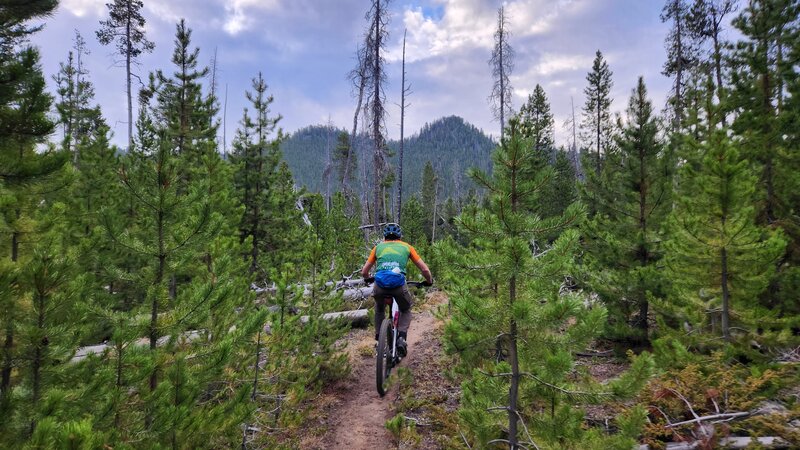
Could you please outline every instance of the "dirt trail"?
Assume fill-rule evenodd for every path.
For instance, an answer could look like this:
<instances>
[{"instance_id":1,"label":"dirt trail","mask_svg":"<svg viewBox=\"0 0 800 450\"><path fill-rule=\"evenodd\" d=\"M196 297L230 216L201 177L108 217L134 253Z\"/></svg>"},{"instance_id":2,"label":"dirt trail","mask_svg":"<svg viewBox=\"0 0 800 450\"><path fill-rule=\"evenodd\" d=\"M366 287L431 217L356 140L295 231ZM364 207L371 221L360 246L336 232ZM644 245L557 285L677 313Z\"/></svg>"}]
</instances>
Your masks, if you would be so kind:
<instances>
[{"instance_id":1,"label":"dirt trail","mask_svg":"<svg viewBox=\"0 0 800 450\"><path fill-rule=\"evenodd\" d=\"M393 436L385 429L385 422L392 417L392 403L397 395L397 388L393 387L383 398L378 395L375 384L375 358L371 354L374 341L372 326L366 330L355 330L350 338L346 350L350 357L352 370L350 376L326 389L320 399L325 405L318 410L317 425L324 426L324 434L304 439L302 448L353 450L383 448L391 448L395 446ZM432 330L436 327L437 321L428 307L422 311L415 312L409 332L409 356L402 361L399 367L410 367L425 354L430 354L429 348L439 344L430 340Z\"/></svg>"}]
</instances>

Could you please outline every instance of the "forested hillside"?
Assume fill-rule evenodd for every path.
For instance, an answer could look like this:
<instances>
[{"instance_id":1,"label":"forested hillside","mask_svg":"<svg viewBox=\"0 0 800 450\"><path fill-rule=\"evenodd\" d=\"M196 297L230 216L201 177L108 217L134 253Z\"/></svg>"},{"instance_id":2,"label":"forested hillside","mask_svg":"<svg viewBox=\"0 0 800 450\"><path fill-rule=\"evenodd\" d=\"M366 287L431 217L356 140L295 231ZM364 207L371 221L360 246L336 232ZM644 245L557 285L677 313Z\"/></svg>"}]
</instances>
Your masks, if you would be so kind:
<instances>
[{"instance_id":1,"label":"forested hillside","mask_svg":"<svg viewBox=\"0 0 800 450\"><path fill-rule=\"evenodd\" d=\"M251 2L191 2L200 24L164 12L188 9L177 2L147 10L144 0L110 0L89 28L82 2L62 2L73 14L57 14L58 0L0 1L0 449L434 448L459 449L800 449L800 0L666 0L654 18L664 25L665 61L656 64L670 87L666 102L653 101L653 54L639 54L634 68L598 48L552 66L580 66L580 87L544 82L546 57L514 50L536 38L560 52L560 43L538 38L555 28L518 29L518 19L543 16L541 2L442 2L440 10L373 0L358 7L335 1L339 20L364 20L362 33L345 33L355 53L348 79L354 113L352 125L313 126L285 135L279 104L292 108L299 90L271 88L311 73L315 84L346 74L309 69L308 45L244 46L247 27L267 28ZM410 113L407 55L428 39L444 59L461 59L471 74L484 74L486 93L472 106L496 117L500 139L495 143L456 115L431 122L401 141L388 141L386 106L400 98L403 114ZM249 64L248 83L229 90L247 106L231 112L217 49L200 47L201 35L215 32L214 44L280 53L280 62L295 61L289 77ZM402 292L405 280L427 279L414 293L410 328L378 334L391 323L374 314L370 266L376 262L399 283L381 287ZM567 2L553 14L567 20L591 5L591 22L571 22L570 31L630 22L652 2L618 5L614 2ZM489 23L477 40L413 34L390 25L401 10L425 32L468 16ZM36 36L58 21L83 24L50 74ZM553 89L577 94L568 147L556 146ZM635 70L623 98L614 98L618 72ZM295 3L267 2L263 14L296 13ZM434 83L448 100L466 93L462 84ZM414 247L384 244L364 266L371 250L395 232ZM400 89L388 90L387 65L400 63ZM168 46L162 64L145 64L147 54ZM101 74L88 70L90 57L114 66ZM114 104L98 101L113 76ZM303 12L317 12L329 2L303 2ZM115 137L108 117L128 117ZM170 20L170 37L147 19ZM470 52L449 51L468 40ZM383 384L388 363L399 365ZM231 15L223 24L209 10ZM325 96L305 84L303 94ZM222 128L236 122L234 136Z\"/></svg>"},{"instance_id":2,"label":"forested hillside","mask_svg":"<svg viewBox=\"0 0 800 450\"><path fill-rule=\"evenodd\" d=\"M408 195L421 191L423 168L429 161L440 178L441 198L453 197L458 199L477 187L466 174L467 168L476 167L486 171L491 170L490 154L496 144L482 132L459 117L451 116L427 124L417 133L407 138L405 145L403 192ZM328 159L328 150L334 153L339 133L346 131L323 126L309 126L288 136L281 144L281 149L298 185L306 187L309 191L322 193L326 192L324 173ZM370 167L368 141L366 145L357 146L359 170ZM387 144L391 151L390 164L396 168L398 163L397 153L399 146L398 141L390 140ZM334 183L333 191L339 190L339 186Z\"/></svg>"}]
</instances>

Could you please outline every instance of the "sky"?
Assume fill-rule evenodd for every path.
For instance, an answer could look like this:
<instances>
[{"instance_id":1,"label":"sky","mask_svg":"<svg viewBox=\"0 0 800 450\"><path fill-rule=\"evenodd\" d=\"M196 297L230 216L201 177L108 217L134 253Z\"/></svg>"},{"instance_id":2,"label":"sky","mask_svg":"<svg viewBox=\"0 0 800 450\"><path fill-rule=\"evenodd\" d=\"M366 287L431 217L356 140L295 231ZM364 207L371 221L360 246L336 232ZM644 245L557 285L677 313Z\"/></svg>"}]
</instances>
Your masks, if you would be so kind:
<instances>
[{"instance_id":1,"label":"sky","mask_svg":"<svg viewBox=\"0 0 800 450\"><path fill-rule=\"evenodd\" d=\"M555 116L557 145L566 145L571 134L563 123L571 114L571 100L578 115L585 100L583 92L595 52L601 49L613 72L612 110L623 112L639 75L644 78L657 111L662 110L671 82L660 73L666 56L664 41L668 27L660 19L661 0L392 0L386 90L388 109L387 126L389 138L399 138L402 32L407 29L406 72L412 93L408 99L405 135L415 134L424 124L445 116L458 115L490 135L499 136L499 123L493 118L488 100L492 84L490 64L498 8L504 4L510 20L510 43L516 54L511 78L513 107L518 109L538 82L546 91ZM137 71L145 80L148 73L157 69L172 73L171 57L176 22L183 18L193 30L193 44L200 48L200 61L207 65L217 53L220 99L227 97L225 136L229 145L247 102L245 95L253 77L261 71L275 99L271 110L284 116L279 125L289 133L309 125L328 123L350 130L356 103L347 74L355 65L354 55L368 22L364 19L371 0L144 0L147 37L157 44L154 53L142 55ZM97 93L96 97L114 133L113 143L123 146L127 138L125 84L125 70L114 65L113 47L99 46L94 34L107 14L106 0L61 0L58 10L32 42L41 48L43 69L54 92L53 76L67 56L77 29L89 43L91 53L86 64Z\"/></svg>"}]
</instances>

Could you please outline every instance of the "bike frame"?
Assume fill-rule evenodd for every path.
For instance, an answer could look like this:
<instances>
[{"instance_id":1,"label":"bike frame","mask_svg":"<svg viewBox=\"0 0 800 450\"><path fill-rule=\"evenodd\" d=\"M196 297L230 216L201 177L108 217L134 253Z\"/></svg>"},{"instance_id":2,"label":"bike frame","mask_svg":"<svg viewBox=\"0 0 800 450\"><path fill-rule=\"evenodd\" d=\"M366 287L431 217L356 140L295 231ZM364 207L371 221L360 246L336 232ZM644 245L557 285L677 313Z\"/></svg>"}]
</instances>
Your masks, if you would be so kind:
<instances>
[{"instance_id":1,"label":"bike frame","mask_svg":"<svg viewBox=\"0 0 800 450\"><path fill-rule=\"evenodd\" d=\"M399 305L395 297L390 295L383 296L384 308L390 306L389 318L387 320L385 311L377 330L379 339L376 345L377 350L376 355L376 377L378 392L383 397L386 392L386 383L391 371L400 361L397 349L397 343L399 335L399 321L401 313ZM424 285L422 282L407 282L408 285L417 286ZM368 284L375 279L364 279ZM385 341L386 339L391 339L391 343ZM388 331L391 326L391 332Z\"/></svg>"},{"instance_id":2,"label":"bike frame","mask_svg":"<svg viewBox=\"0 0 800 450\"><path fill-rule=\"evenodd\" d=\"M384 296L384 301L387 306L391 305L391 311L390 315L392 331L392 360L394 361L397 357L397 348L396 348L398 333L398 326L400 314L399 306L397 302L393 296ZM386 318L382 319L386 321Z\"/></svg>"}]
</instances>

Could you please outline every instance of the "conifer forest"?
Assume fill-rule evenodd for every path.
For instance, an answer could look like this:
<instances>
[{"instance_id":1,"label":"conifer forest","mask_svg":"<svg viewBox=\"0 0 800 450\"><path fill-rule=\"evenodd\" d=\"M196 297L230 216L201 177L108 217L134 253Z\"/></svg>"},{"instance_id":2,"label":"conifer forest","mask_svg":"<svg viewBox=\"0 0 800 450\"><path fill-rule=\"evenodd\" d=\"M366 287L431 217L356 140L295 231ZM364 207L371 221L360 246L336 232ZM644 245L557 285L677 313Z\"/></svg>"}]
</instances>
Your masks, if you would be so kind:
<instances>
[{"instance_id":1,"label":"conifer forest","mask_svg":"<svg viewBox=\"0 0 800 450\"><path fill-rule=\"evenodd\" d=\"M72 42L68 53L54 56L40 37L86 0L0 0L0 448L5 449L651 449L800 449L800 0L644 0L657 6L659 54L636 55L640 65L655 64L655 73L618 62L620 49L600 48L581 56L580 85L573 95L522 70L531 54L521 41L520 17L548 17L547 2L487 1L491 29L476 61L457 77L486 79L480 101L435 117L419 117L432 100L421 93L418 29L402 29L414 17L434 17L473 0L412 1L437 8L404 6L396 0L360 0L346 71L314 70L313 77L337 79L347 92L337 120L289 116L292 91L276 90L274 68L262 62L247 77L250 83L228 85L218 52L231 51L237 27L219 49L197 44L215 22L176 17L168 34L153 31L155 0L97 0L97 16L62 39ZM432 287L415 287L408 355L391 374L387 396L375 390L374 302L360 269L390 222L397 222L436 278ZM493 118L491 134L462 118L477 110ZM169 48L169 61L151 67L151 53ZM633 70L638 81L621 87L619 74ZM552 2L555 11L595 1ZM260 2L222 1L227 11ZM421 280L423 272L409 263L408 280ZM107 71L89 70L89 58L102 61ZM57 71L46 70L45 59L58 57ZM566 115L559 99L574 97ZM313 9L321 0L295 3Z\"/></svg>"}]
</instances>

